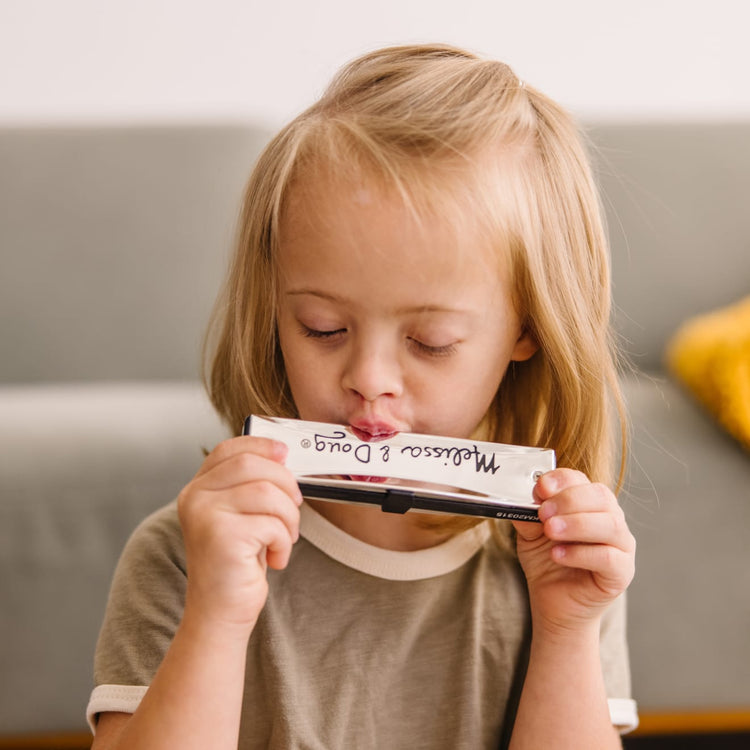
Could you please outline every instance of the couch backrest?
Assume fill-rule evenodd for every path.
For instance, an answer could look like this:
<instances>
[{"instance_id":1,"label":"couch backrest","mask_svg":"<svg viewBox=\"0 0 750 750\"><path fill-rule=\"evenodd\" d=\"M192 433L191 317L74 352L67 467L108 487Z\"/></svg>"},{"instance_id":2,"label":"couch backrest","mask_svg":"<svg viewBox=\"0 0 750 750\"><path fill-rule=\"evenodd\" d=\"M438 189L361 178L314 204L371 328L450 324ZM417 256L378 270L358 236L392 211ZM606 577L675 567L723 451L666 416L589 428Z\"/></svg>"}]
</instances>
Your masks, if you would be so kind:
<instances>
[{"instance_id":1,"label":"couch backrest","mask_svg":"<svg viewBox=\"0 0 750 750\"><path fill-rule=\"evenodd\" d=\"M264 130L248 126L55 128L0 130L0 382L154 379L194 379L198 376L200 342L232 240L242 188L253 163L268 136ZM667 337L687 316L731 302L750 291L750 123L726 124L602 124L591 128L612 240L616 322L634 362L644 368L658 367Z\"/></svg>"},{"instance_id":2,"label":"couch backrest","mask_svg":"<svg viewBox=\"0 0 750 750\"><path fill-rule=\"evenodd\" d=\"M634 364L646 370L660 367L666 342L677 327L690 316L724 306L750 294L750 122L729 123L691 123L615 124L591 128L590 134L597 150L597 170L607 213L612 246L615 319L624 346Z\"/></svg>"},{"instance_id":3,"label":"couch backrest","mask_svg":"<svg viewBox=\"0 0 750 750\"><path fill-rule=\"evenodd\" d=\"M26 129L0 131L0 352L0 382L159 379L195 380L199 375L199 353L203 331L221 280L233 237L242 188L268 134L254 127L138 127Z\"/></svg>"}]
</instances>

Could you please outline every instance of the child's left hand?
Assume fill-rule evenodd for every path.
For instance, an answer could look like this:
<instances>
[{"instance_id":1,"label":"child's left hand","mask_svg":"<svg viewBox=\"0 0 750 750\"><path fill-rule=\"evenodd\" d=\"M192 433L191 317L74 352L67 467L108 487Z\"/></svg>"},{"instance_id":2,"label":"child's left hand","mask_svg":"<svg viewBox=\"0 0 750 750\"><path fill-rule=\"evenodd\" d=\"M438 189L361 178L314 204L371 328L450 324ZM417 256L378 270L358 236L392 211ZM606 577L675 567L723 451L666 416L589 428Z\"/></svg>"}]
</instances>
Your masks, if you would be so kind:
<instances>
[{"instance_id":1,"label":"child's left hand","mask_svg":"<svg viewBox=\"0 0 750 750\"><path fill-rule=\"evenodd\" d=\"M569 469L557 469L543 475L537 482L534 492L535 499L540 502L539 517L542 523L514 522L517 533L517 550L528 584L534 627L566 632L598 619L607 605L626 589L634 574L635 540L613 493L605 485L592 483L582 473Z\"/></svg>"}]
</instances>

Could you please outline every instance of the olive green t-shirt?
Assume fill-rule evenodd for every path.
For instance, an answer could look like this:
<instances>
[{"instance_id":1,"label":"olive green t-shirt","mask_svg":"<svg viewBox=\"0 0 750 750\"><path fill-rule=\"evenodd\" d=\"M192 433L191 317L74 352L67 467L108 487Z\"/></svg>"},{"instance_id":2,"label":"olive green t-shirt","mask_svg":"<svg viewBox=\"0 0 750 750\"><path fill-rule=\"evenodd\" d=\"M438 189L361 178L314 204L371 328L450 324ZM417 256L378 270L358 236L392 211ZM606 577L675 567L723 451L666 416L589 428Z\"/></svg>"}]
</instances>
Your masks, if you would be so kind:
<instances>
[{"instance_id":1,"label":"olive green t-shirt","mask_svg":"<svg viewBox=\"0 0 750 750\"><path fill-rule=\"evenodd\" d=\"M525 673L530 637L530 617L525 579L515 556L497 542L488 521L435 547L413 552L392 552L355 540L303 503L300 538L284 571L269 570L269 597L249 641L239 748L278 748L389 750L426 748L499 748L508 742ZM98 712L135 710L168 648L181 619L186 586L185 551L174 502L146 519L131 536L117 568L95 656L95 685L87 712L93 728ZM601 634L601 661L614 724L625 730L638 723L631 694L622 596L604 615Z\"/></svg>"}]
</instances>

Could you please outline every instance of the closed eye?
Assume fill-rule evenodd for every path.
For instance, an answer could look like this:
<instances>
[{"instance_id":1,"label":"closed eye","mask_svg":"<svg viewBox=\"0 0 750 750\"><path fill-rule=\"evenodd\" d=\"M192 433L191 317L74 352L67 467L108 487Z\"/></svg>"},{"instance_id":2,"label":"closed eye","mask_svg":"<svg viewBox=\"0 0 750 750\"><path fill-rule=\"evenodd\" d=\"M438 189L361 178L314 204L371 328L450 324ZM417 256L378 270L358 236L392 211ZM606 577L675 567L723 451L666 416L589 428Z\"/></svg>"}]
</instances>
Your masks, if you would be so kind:
<instances>
[{"instance_id":1,"label":"closed eye","mask_svg":"<svg viewBox=\"0 0 750 750\"><path fill-rule=\"evenodd\" d=\"M303 335L309 338L320 339L325 340L330 339L338 335L346 332L345 328L330 330L322 330L314 329L304 325L300 325L300 329Z\"/></svg>"},{"instance_id":2,"label":"closed eye","mask_svg":"<svg viewBox=\"0 0 750 750\"><path fill-rule=\"evenodd\" d=\"M456 344L453 343L439 346L434 346L426 344L414 338L408 338L411 346L421 353L433 357L444 357L452 355L456 350Z\"/></svg>"}]
</instances>

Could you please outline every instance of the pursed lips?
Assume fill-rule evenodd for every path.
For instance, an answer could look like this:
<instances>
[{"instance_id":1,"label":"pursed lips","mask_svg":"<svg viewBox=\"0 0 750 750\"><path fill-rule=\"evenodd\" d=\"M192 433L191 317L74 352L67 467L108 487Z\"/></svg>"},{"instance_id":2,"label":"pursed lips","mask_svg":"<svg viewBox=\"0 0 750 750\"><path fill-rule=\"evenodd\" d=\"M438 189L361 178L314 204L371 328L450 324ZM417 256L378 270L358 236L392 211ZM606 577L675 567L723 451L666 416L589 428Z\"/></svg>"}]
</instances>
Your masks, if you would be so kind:
<instances>
[{"instance_id":1,"label":"pursed lips","mask_svg":"<svg viewBox=\"0 0 750 750\"><path fill-rule=\"evenodd\" d=\"M399 432L390 425L383 422L374 422L361 420L349 424L353 434L361 440L367 442L374 442L384 440L392 437Z\"/></svg>"},{"instance_id":2,"label":"pursed lips","mask_svg":"<svg viewBox=\"0 0 750 750\"><path fill-rule=\"evenodd\" d=\"M399 431L394 429L391 425L384 422L367 420L360 420L350 423L350 428L353 434L361 440L367 442L375 442L387 439L396 435ZM387 477L378 476L356 475L349 475L349 479L355 481L374 483L382 483L387 481Z\"/></svg>"}]
</instances>

